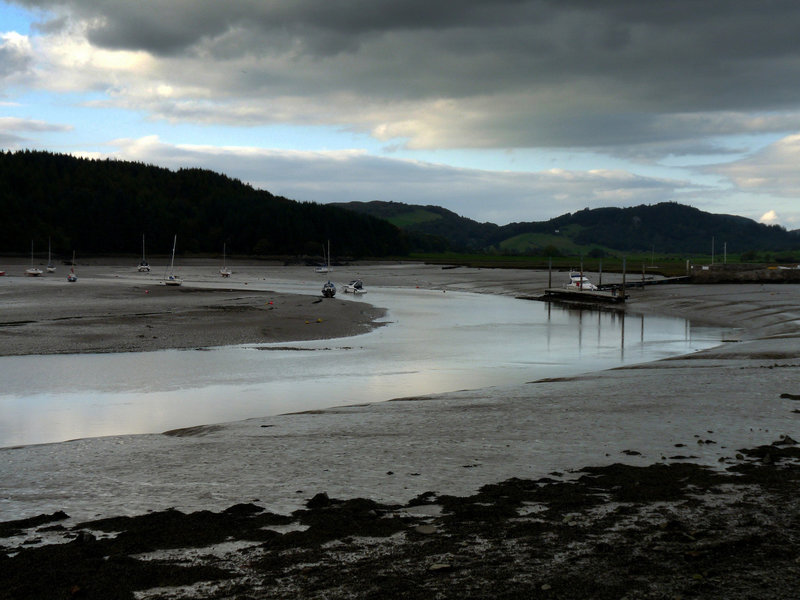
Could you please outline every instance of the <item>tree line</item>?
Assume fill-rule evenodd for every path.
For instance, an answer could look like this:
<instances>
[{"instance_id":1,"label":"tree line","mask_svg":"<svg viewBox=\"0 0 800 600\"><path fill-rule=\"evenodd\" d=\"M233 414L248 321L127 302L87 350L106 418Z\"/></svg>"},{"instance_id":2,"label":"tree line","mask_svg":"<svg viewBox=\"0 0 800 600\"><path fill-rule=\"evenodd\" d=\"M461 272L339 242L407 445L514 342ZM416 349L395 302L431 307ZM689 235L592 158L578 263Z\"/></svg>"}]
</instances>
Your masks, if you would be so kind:
<instances>
[{"instance_id":1,"label":"tree line","mask_svg":"<svg viewBox=\"0 0 800 600\"><path fill-rule=\"evenodd\" d=\"M225 242L229 253L248 255L319 255L328 239L336 256L379 257L405 255L408 251L407 235L386 221L333 206L287 199L209 170L190 168L174 171L141 163L116 160L95 160L39 151L0 152L0 208L7 225L0 241L0 252L22 254L29 251L32 239L37 248L46 248L49 238L54 252L69 256L74 249L83 254L136 254L140 252L142 235L146 236L148 253L165 254L171 250L173 236L178 235L178 253L219 254Z\"/></svg>"}]
</instances>

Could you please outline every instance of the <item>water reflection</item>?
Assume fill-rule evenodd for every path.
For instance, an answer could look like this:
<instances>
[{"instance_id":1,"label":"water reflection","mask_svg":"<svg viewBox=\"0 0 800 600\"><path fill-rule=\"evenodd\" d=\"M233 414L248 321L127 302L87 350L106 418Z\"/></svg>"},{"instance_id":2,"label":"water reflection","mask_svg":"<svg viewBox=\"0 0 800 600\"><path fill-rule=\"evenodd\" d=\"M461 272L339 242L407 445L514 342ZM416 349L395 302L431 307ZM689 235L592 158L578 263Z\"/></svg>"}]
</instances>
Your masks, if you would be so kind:
<instances>
[{"instance_id":1,"label":"water reflection","mask_svg":"<svg viewBox=\"0 0 800 600\"><path fill-rule=\"evenodd\" d=\"M204 351L166 351L143 353L0 358L0 376L5 385L0 400L0 446L48 442L91 436L164 431L168 429L348 404L515 383L587 372L694 351L718 343L723 334L719 329L695 328L681 319L635 316L639 331L626 335L626 315L615 311L578 309L503 297L475 294L370 288L370 302L389 308L389 324L368 334L347 339L216 348Z\"/></svg>"}]
</instances>

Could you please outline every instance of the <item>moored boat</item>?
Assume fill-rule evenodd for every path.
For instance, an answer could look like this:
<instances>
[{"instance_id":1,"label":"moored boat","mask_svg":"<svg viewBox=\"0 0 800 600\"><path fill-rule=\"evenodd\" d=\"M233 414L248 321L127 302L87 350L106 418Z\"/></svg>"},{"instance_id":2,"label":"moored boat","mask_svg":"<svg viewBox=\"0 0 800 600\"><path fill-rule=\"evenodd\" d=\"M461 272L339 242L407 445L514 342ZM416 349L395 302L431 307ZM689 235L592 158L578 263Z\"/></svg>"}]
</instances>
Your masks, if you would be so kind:
<instances>
[{"instance_id":1,"label":"moored boat","mask_svg":"<svg viewBox=\"0 0 800 600\"><path fill-rule=\"evenodd\" d=\"M174 259L175 251L176 247L177 235L175 235L173 245L171 261L170 266L170 271L168 276L165 272L165 276L163 282L165 285L172 286L178 286L182 285L182 279L174 275Z\"/></svg>"},{"instance_id":2,"label":"moored boat","mask_svg":"<svg viewBox=\"0 0 800 600\"><path fill-rule=\"evenodd\" d=\"M320 273L328 273L332 271L332 268L330 264L330 241L328 241L327 253L324 244L323 247L323 264L315 268L315 272Z\"/></svg>"},{"instance_id":3,"label":"moored boat","mask_svg":"<svg viewBox=\"0 0 800 600\"><path fill-rule=\"evenodd\" d=\"M232 270L226 266L226 246L227 245L223 244L223 263L221 268L220 268L219 272L222 277L228 277L232 274Z\"/></svg>"},{"instance_id":4,"label":"moored boat","mask_svg":"<svg viewBox=\"0 0 800 600\"><path fill-rule=\"evenodd\" d=\"M145 257L145 237L143 234L142 239L142 258L137 268L138 272L148 272L151 270L149 265Z\"/></svg>"},{"instance_id":5,"label":"moored boat","mask_svg":"<svg viewBox=\"0 0 800 600\"><path fill-rule=\"evenodd\" d=\"M564 287L571 289L573 288L581 290L595 291L598 290L597 286L591 283L589 279L584 276L582 272L571 271L570 274L570 282Z\"/></svg>"},{"instance_id":6,"label":"moored boat","mask_svg":"<svg viewBox=\"0 0 800 600\"><path fill-rule=\"evenodd\" d=\"M31 243L31 265L25 272L26 276L34 277L42 275L43 271L40 269L34 266L34 253L33 240Z\"/></svg>"},{"instance_id":7,"label":"moored boat","mask_svg":"<svg viewBox=\"0 0 800 600\"><path fill-rule=\"evenodd\" d=\"M77 276L75 273L75 252L73 251L72 263L71 266L70 271L67 276L67 282L76 282L77 280Z\"/></svg>"},{"instance_id":8,"label":"moored boat","mask_svg":"<svg viewBox=\"0 0 800 600\"><path fill-rule=\"evenodd\" d=\"M363 281L359 279L356 279L351 281L347 284L343 286L344 293L362 294L367 293L363 286Z\"/></svg>"},{"instance_id":9,"label":"moored boat","mask_svg":"<svg viewBox=\"0 0 800 600\"><path fill-rule=\"evenodd\" d=\"M51 255L51 245L50 238L48 238L48 263L46 267L46 269L48 273L52 273L56 271L56 267L53 265Z\"/></svg>"},{"instance_id":10,"label":"moored boat","mask_svg":"<svg viewBox=\"0 0 800 600\"><path fill-rule=\"evenodd\" d=\"M330 298L334 297L336 293L336 288L334 284L329 280L322 286L322 293L323 297Z\"/></svg>"}]
</instances>

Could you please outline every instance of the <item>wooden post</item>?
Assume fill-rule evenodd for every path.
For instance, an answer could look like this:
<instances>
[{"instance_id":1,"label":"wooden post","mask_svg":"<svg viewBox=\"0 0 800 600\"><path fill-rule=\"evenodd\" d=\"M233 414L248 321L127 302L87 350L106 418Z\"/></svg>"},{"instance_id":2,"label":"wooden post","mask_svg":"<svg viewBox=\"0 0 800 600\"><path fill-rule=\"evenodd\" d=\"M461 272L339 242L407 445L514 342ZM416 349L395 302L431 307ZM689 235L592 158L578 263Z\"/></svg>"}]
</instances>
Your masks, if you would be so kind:
<instances>
[{"instance_id":1,"label":"wooden post","mask_svg":"<svg viewBox=\"0 0 800 600\"><path fill-rule=\"evenodd\" d=\"M600 260L599 263L599 272L598 289L601 285L602 287L602 260Z\"/></svg>"},{"instance_id":2,"label":"wooden post","mask_svg":"<svg viewBox=\"0 0 800 600\"><path fill-rule=\"evenodd\" d=\"M548 288L552 288L552 257L549 257L548 262Z\"/></svg>"},{"instance_id":3,"label":"wooden post","mask_svg":"<svg viewBox=\"0 0 800 600\"><path fill-rule=\"evenodd\" d=\"M622 265L622 296L623 300L625 299L626 277L626 258L627 257L623 256Z\"/></svg>"}]
</instances>

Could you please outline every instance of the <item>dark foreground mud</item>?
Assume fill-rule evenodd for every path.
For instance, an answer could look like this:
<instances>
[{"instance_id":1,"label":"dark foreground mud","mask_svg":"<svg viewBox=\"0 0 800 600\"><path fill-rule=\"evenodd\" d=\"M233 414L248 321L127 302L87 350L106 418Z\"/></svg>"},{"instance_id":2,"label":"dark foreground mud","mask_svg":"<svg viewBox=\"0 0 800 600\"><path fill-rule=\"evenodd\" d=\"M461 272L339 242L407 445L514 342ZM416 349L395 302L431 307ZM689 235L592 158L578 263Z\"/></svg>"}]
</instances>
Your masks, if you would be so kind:
<instances>
[{"instance_id":1,"label":"dark foreground mud","mask_svg":"<svg viewBox=\"0 0 800 600\"><path fill-rule=\"evenodd\" d=\"M335 500L320 492L292 516L275 515L254 504L240 504L220 513L164 511L141 516L105 519L64 527L64 512L0 524L0 598L175 599L182 598L376 598L573 598L577 599L696 598L800 598L800 448L788 437L767 446L741 451L725 469L714 470L681 461L638 467L617 464L553 476L536 481L515 479L485 487L469 498L424 494L404 506L384 506L366 499Z\"/></svg>"}]
</instances>

